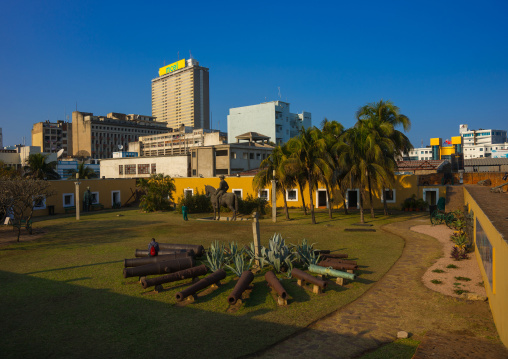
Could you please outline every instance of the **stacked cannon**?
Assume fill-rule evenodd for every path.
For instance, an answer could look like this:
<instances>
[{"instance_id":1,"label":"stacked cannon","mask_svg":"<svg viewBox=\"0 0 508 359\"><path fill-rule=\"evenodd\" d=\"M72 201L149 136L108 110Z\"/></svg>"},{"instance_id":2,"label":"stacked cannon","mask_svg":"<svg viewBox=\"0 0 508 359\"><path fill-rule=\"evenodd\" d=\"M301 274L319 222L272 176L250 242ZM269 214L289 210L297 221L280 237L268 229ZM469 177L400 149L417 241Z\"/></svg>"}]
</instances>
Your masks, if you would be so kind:
<instances>
[{"instance_id":1,"label":"stacked cannon","mask_svg":"<svg viewBox=\"0 0 508 359\"><path fill-rule=\"evenodd\" d=\"M135 277L139 277L140 282L145 289L152 286L159 292L163 290L162 284L178 281L188 278L194 279L207 273L207 269L205 265L196 266L196 257L201 257L204 253L204 249L202 245L175 244L160 243L158 252L156 256L150 256L149 250L144 250L136 249L135 254L135 258L124 260L124 265L123 274L124 278ZM162 275L162 276L151 278L146 278L146 276L153 275Z\"/></svg>"},{"instance_id":2,"label":"stacked cannon","mask_svg":"<svg viewBox=\"0 0 508 359\"><path fill-rule=\"evenodd\" d=\"M208 268L196 259L206 254L202 245L160 243L157 255L151 257L149 250L136 249L134 258L124 260L123 278L138 277L143 289L154 287L156 292L163 292L163 284L189 279L193 280L187 287L175 294L176 302L195 300L198 292L209 287L216 289L221 285L221 281L227 277L227 273L223 269L219 269L208 275ZM349 259L347 254L332 253L323 250L314 252L320 256L317 264L308 264L308 273L295 267L291 271L291 276L297 279L297 285L312 291L317 294L321 293L328 287L327 277L334 277L338 285L345 285L346 280L354 280L356 276L355 271L359 269L357 262ZM252 288L251 284L254 279L254 272L245 269L241 274L227 299L228 305L234 305L245 300L244 292ZM264 276L267 284L272 290L272 294L278 305L287 305L289 297L281 282L272 271L267 271ZM312 273L318 275L313 277Z\"/></svg>"}]
</instances>

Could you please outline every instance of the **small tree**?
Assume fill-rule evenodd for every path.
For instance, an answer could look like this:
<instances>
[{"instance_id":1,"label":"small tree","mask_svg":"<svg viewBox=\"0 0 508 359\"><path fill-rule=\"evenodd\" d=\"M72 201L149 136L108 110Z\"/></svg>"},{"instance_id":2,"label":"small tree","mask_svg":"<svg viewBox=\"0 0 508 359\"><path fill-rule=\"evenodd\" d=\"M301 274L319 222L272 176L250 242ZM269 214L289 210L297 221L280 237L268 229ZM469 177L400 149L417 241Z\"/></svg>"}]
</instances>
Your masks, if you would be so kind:
<instances>
[{"instance_id":1,"label":"small tree","mask_svg":"<svg viewBox=\"0 0 508 359\"><path fill-rule=\"evenodd\" d=\"M140 208L147 212L151 212L161 210L170 210L173 202L173 195L175 188L174 180L169 176L165 176L162 174L153 174L149 179L140 179L137 186L146 193L141 197Z\"/></svg>"},{"instance_id":2,"label":"small tree","mask_svg":"<svg viewBox=\"0 0 508 359\"><path fill-rule=\"evenodd\" d=\"M18 224L18 232L17 241L19 242L21 230L21 221L24 220L26 224L26 228L30 230L31 228L29 224L31 221L34 209L37 203L55 194L50 189L50 184L46 181L30 178L18 178L16 179L8 179L0 180L0 205L4 213L12 213L14 216L14 222Z\"/></svg>"}]
</instances>

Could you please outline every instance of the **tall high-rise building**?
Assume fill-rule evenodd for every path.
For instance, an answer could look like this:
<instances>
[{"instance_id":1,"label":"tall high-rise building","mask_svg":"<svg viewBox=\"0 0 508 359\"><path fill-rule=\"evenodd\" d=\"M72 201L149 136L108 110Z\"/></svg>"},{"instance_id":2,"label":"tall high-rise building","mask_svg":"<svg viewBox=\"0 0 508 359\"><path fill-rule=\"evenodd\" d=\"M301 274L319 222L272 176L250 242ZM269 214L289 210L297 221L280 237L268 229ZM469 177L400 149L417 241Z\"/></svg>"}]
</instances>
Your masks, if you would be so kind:
<instances>
[{"instance_id":1,"label":"tall high-rise building","mask_svg":"<svg viewBox=\"0 0 508 359\"><path fill-rule=\"evenodd\" d=\"M2 128L0 128L0 149L3 148L3 143L2 132Z\"/></svg>"},{"instance_id":2,"label":"tall high-rise building","mask_svg":"<svg viewBox=\"0 0 508 359\"><path fill-rule=\"evenodd\" d=\"M182 125L198 128L209 129L210 125L209 94L209 69L204 67L199 66L199 62L194 59L183 59L159 69L159 77L152 80L152 115L156 120L168 123L168 127L176 128Z\"/></svg>"}]
</instances>

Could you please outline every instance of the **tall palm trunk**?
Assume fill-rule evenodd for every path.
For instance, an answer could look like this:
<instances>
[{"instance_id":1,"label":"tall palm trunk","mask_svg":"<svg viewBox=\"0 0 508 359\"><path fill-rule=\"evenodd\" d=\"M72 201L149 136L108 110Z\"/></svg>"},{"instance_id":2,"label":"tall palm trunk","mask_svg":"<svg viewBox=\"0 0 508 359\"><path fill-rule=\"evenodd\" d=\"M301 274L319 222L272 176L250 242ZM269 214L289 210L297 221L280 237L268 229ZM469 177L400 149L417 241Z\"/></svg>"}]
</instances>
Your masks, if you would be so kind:
<instances>
[{"instance_id":1,"label":"tall palm trunk","mask_svg":"<svg viewBox=\"0 0 508 359\"><path fill-rule=\"evenodd\" d=\"M314 209L313 197L312 195L313 187L310 175L309 174L308 183L309 188L310 206L311 216L312 220L312 224L316 224Z\"/></svg>"},{"instance_id":2,"label":"tall palm trunk","mask_svg":"<svg viewBox=\"0 0 508 359\"><path fill-rule=\"evenodd\" d=\"M301 183L299 183L300 197L301 195L303 209L304 213L304 215L307 215L307 210L305 202L304 195L303 187Z\"/></svg>"},{"instance_id":3,"label":"tall palm trunk","mask_svg":"<svg viewBox=\"0 0 508 359\"><path fill-rule=\"evenodd\" d=\"M365 223L364 219L363 206L363 193L361 189L360 191L359 198L360 216L360 223Z\"/></svg>"},{"instance_id":4,"label":"tall palm trunk","mask_svg":"<svg viewBox=\"0 0 508 359\"><path fill-rule=\"evenodd\" d=\"M328 206L329 218L332 219L332 205L330 200L331 198L329 187L327 183L325 183L326 190L327 196L327 202Z\"/></svg>"},{"instance_id":5,"label":"tall palm trunk","mask_svg":"<svg viewBox=\"0 0 508 359\"><path fill-rule=\"evenodd\" d=\"M384 215L388 216L389 215L387 207L386 196L385 192L383 196L383 201ZM383 190L384 192L384 189Z\"/></svg>"},{"instance_id":6,"label":"tall palm trunk","mask_svg":"<svg viewBox=\"0 0 508 359\"><path fill-rule=\"evenodd\" d=\"M287 191L284 191L283 195L284 201L284 205L286 220L290 220L288 209L287 203L287 199L285 193Z\"/></svg>"},{"instance_id":7,"label":"tall palm trunk","mask_svg":"<svg viewBox=\"0 0 508 359\"><path fill-rule=\"evenodd\" d=\"M372 194L371 179L370 174L367 175L368 181L368 186L369 194L370 206L371 218L375 218L375 215L373 205L373 198Z\"/></svg>"}]
</instances>

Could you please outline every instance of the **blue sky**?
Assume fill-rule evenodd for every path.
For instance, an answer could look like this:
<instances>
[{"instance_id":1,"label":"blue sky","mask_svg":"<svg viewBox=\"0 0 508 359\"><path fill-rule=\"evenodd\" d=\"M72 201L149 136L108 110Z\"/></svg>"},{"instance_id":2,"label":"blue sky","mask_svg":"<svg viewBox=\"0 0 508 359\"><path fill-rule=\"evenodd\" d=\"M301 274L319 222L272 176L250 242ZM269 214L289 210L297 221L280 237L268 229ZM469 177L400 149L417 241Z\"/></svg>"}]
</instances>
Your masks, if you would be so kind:
<instances>
[{"instance_id":1,"label":"blue sky","mask_svg":"<svg viewBox=\"0 0 508 359\"><path fill-rule=\"evenodd\" d=\"M414 146L428 145L431 137L447 138L458 135L459 124L466 123L472 128L508 129L508 1L393 1L331 2L217 1L168 2L50 1L3 0L0 5L0 126L3 130L4 146L31 142L30 132L34 122L63 120L75 109L100 115L112 112L151 114L151 80L157 76L158 68L182 58L193 57L210 70L210 97L213 127L225 131L228 108L250 105L278 99L279 86L282 100L290 102L292 112L310 111L316 126L326 117L349 127L355 124L355 112L362 105L382 99L393 101L412 122L412 128L408 135Z\"/></svg>"}]
</instances>

